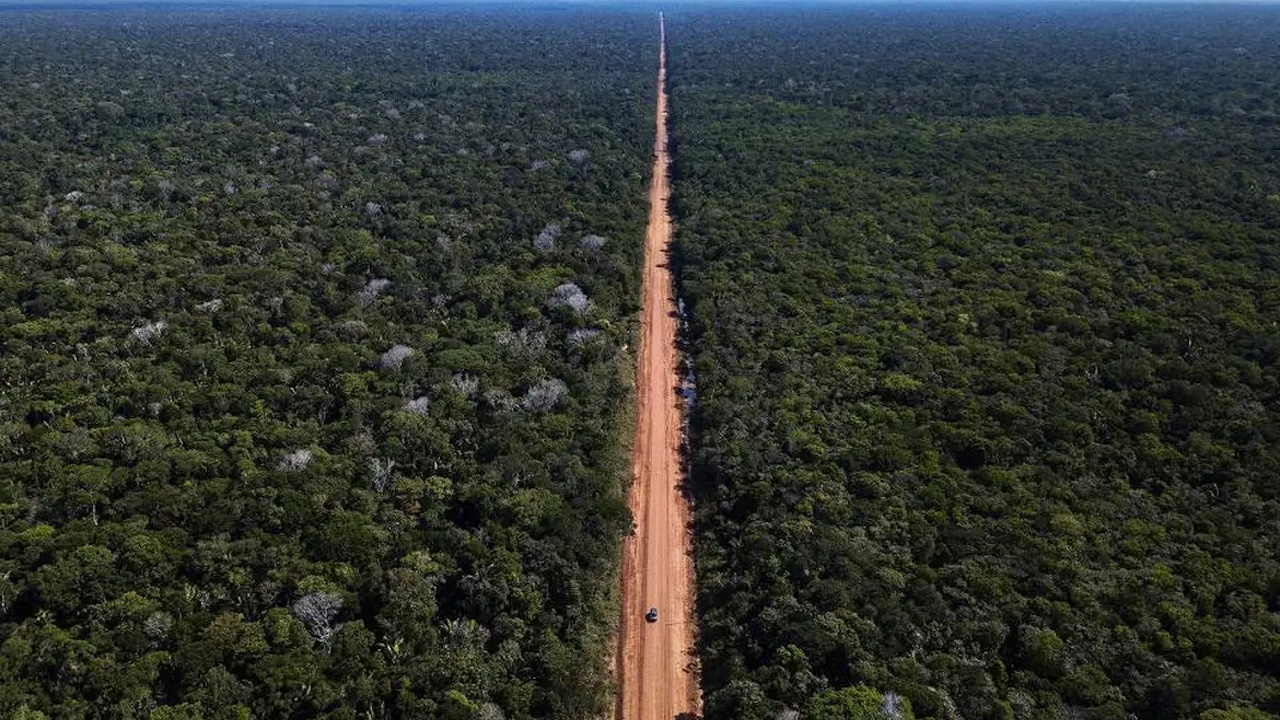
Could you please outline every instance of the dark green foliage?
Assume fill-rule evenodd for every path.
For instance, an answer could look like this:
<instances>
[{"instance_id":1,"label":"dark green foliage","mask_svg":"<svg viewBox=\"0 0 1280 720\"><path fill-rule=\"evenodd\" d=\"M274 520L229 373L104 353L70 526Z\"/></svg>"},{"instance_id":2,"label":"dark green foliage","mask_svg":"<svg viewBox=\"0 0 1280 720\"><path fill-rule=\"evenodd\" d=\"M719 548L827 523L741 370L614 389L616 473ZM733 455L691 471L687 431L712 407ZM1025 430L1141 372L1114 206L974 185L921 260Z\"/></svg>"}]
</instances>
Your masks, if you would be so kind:
<instances>
[{"instance_id":1,"label":"dark green foliage","mask_svg":"<svg viewBox=\"0 0 1280 720\"><path fill-rule=\"evenodd\" d=\"M861 685L909 697L916 716L944 718L1191 718L1280 711L1280 372L1275 336L1280 309L1280 14L1271 9L1128 9L704 11L669 14L679 257L698 387L691 442L697 531L702 663L709 718L774 717L785 707L802 711L830 689Z\"/></svg>"},{"instance_id":2,"label":"dark green foliage","mask_svg":"<svg viewBox=\"0 0 1280 720\"><path fill-rule=\"evenodd\" d=\"M152 718L577 718L598 716L609 688L605 662L619 537L627 530L624 398L644 220L657 33L650 13L198 9L25 11L0 9L0 513L0 713L6 717ZM579 285L591 305L576 313L547 304L555 287ZM561 228L553 248L534 249L534 239L551 223ZM588 234L608 238L599 248L579 245Z\"/></svg>"}]
</instances>

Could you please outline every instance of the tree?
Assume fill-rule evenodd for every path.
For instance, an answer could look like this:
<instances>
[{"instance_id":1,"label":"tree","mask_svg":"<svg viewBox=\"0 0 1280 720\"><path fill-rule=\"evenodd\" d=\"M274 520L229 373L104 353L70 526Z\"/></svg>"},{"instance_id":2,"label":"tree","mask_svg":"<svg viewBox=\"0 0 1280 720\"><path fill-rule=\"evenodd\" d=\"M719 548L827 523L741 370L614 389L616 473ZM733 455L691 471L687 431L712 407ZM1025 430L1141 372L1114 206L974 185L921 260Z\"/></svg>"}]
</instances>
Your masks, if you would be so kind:
<instances>
[{"instance_id":1,"label":"tree","mask_svg":"<svg viewBox=\"0 0 1280 720\"><path fill-rule=\"evenodd\" d=\"M827 690L813 697L801 716L806 720L901 720L914 718L908 701L892 692L882 694L871 688L864 686L856 686L835 690Z\"/></svg>"}]
</instances>

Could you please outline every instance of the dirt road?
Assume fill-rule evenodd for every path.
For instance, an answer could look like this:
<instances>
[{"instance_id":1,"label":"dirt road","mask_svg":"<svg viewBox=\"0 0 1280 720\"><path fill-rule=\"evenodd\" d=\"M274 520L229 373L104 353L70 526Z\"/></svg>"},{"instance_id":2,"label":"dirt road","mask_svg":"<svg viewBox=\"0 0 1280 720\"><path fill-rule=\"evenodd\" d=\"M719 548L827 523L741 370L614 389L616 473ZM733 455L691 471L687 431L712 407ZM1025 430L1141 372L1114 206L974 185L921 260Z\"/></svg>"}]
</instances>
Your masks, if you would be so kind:
<instances>
[{"instance_id":1,"label":"dirt road","mask_svg":"<svg viewBox=\"0 0 1280 720\"><path fill-rule=\"evenodd\" d=\"M693 579L688 528L690 511L679 489L682 472L679 450L681 421L677 397L676 307L667 257L671 234L666 123L667 116L665 23L660 14L660 56L658 72L657 129L644 264L642 324L637 377L637 418L630 506L636 522L636 533L625 542L623 558L623 614L620 631L619 663L621 670L618 708L620 720L671 720L681 715L697 715L700 702L697 675L693 665L694 610ZM650 606L659 609L658 622L646 623L644 615Z\"/></svg>"}]
</instances>

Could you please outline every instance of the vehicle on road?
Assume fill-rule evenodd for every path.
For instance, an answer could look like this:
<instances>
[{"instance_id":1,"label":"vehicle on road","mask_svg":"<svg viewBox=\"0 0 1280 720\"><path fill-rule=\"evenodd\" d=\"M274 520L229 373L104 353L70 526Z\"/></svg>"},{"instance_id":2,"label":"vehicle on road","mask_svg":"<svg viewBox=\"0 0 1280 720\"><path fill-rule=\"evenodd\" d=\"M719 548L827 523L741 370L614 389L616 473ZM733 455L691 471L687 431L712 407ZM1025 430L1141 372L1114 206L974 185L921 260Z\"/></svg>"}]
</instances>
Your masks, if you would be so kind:
<instances>
[{"instance_id":1,"label":"vehicle on road","mask_svg":"<svg viewBox=\"0 0 1280 720\"><path fill-rule=\"evenodd\" d=\"M656 607L651 607L645 615L646 621L652 623L658 621L658 611Z\"/></svg>"}]
</instances>

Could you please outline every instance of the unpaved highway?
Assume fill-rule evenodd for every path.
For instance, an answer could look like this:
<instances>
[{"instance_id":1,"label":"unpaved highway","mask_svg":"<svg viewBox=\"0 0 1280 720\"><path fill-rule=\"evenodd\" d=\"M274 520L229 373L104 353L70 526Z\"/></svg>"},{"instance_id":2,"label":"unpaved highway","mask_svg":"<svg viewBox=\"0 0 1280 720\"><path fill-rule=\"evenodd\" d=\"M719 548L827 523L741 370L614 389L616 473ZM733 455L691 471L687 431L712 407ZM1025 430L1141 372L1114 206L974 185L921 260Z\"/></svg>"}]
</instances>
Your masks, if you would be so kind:
<instances>
[{"instance_id":1,"label":"unpaved highway","mask_svg":"<svg viewBox=\"0 0 1280 720\"><path fill-rule=\"evenodd\" d=\"M667 118L665 25L661 14L655 146L643 275L642 326L637 373L637 417L630 505L636 524L634 535L625 541L622 572L623 612L619 636L620 690L618 708L621 720L671 720L681 715L696 715L700 708L697 675L693 662L694 602L689 530L690 511L679 489L682 472L680 453L681 418L677 398L676 309L671 275L667 262L671 233L666 122ZM643 617L650 606L659 609L659 622L649 624Z\"/></svg>"}]
</instances>

